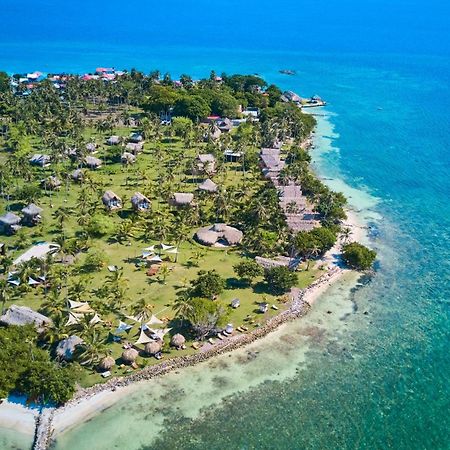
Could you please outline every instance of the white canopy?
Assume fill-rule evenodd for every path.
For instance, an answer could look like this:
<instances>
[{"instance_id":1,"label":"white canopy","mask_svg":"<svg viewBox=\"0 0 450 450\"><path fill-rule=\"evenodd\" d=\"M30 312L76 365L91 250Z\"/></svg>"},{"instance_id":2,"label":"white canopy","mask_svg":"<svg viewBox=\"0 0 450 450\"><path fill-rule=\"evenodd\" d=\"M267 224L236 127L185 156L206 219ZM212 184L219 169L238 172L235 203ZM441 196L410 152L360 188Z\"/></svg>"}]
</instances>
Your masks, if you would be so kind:
<instances>
[{"instance_id":1,"label":"white canopy","mask_svg":"<svg viewBox=\"0 0 450 450\"><path fill-rule=\"evenodd\" d=\"M29 285L38 285L39 283L40 282L36 280L31 277L29 277L28 284Z\"/></svg>"},{"instance_id":2,"label":"white canopy","mask_svg":"<svg viewBox=\"0 0 450 450\"><path fill-rule=\"evenodd\" d=\"M145 344L152 341L152 339L146 335L145 330L143 329L141 329L140 335L138 341L135 342L135 345L140 344Z\"/></svg>"},{"instance_id":3,"label":"white canopy","mask_svg":"<svg viewBox=\"0 0 450 450\"><path fill-rule=\"evenodd\" d=\"M69 315L68 320L66 324L66 326L78 324L80 319L82 316L82 314L78 314L71 312L69 312Z\"/></svg>"},{"instance_id":4,"label":"white canopy","mask_svg":"<svg viewBox=\"0 0 450 450\"><path fill-rule=\"evenodd\" d=\"M164 336L173 328L167 328L163 329L157 329L159 330L150 329L151 333L158 338L158 339L163 340Z\"/></svg>"},{"instance_id":5,"label":"white canopy","mask_svg":"<svg viewBox=\"0 0 450 450\"><path fill-rule=\"evenodd\" d=\"M99 317L97 313L96 313L90 321L90 325L94 325L102 321L100 317Z\"/></svg>"},{"instance_id":6,"label":"white canopy","mask_svg":"<svg viewBox=\"0 0 450 450\"><path fill-rule=\"evenodd\" d=\"M178 248L175 247L175 248L169 250L165 253L175 254L178 254L179 253Z\"/></svg>"},{"instance_id":7,"label":"white canopy","mask_svg":"<svg viewBox=\"0 0 450 450\"><path fill-rule=\"evenodd\" d=\"M148 326L155 324L163 324L164 322L156 317L155 315L152 315L150 319L146 324Z\"/></svg>"},{"instance_id":8,"label":"white canopy","mask_svg":"<svg viewBox=\"0 0 450 450\"><path fill-rule=\"evenodd\" d=\"M151 245L151 246L144 248L144 251L154 252L155 249L155 245Z\"/></svg>"},{"instance_id":9,"label":"white canopy","mask_svg":"<svg viewBox=\"0 0 450 450\"><path fill-rule=\"evenodd\" d=\"M8 279L8 283L12 284L16 286L19 286L20 285L20 281L16 279Z\"/></svg>"},{"instance_id":10,"label":"white canopy","mask_svg":"<svg viewBox=\"0 0 450 450\"><path fill-rule=\"evenodd\" d=\"M129 330L134 327L131 325L129 325L124 322L120 321L118 326L115 332L117 333L129 331Z\"/></svg>"},{"instance_id":11,"label":"white canopy","mask_svg":"<svg viewBox=\"0 0 450 450\"><path fill-rule=\"evenodd\" d=\"M153 257L149 259L149 261L154 262L162 262L162 260L160 256L158 255L157 255L153 256Z\"/></svg>"},{"instance_id":12,"label":"white canopy","mask_svg":"<svg viewBox=\"0 0 450 450\"><path fill-rule=\"evenodd\" d=\"M165 251L170 249L174 247L173 245L167 245L162 243L161 246L162 250Z\"/></svg>"},{"instance_id":13,"label":"white canopy","mask_svg":"<svg viewBox=\"0 0 450 450\"><path fill-rule=\"evenodd\" d=\"M87 305L89 305L85 302L81 302L69 300L69 304L70 308L77 308Z\"/></svg>"}]
</instances>

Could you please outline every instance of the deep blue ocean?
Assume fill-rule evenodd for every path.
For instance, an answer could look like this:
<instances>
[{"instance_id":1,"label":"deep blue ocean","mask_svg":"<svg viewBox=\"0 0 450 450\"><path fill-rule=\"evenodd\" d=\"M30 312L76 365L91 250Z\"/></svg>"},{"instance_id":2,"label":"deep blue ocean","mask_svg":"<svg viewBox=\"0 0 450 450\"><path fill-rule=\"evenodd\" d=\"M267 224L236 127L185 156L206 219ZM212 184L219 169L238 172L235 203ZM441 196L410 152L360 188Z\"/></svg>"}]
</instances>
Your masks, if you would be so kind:
<instances>
[{"instance_id":1,"label":"deep blue ocean","mask_svg":"<svg viewBox=\"0 0 450 450\"><path fill-rule=\"evenodd\" d=\"M450 322L450 91L450 7L448 1L372 0L249 2L145 2L66 2L38 1L30 5L10 0L0 0L0 69L15 72L32 70L82 72L101 66L138 69L206 76L212 68L219 73L257 73L304 96L318 94L329 102L325 110L317 111L319 122L314 160L317 172L331 184L342 185L352 204L372 227L371 244L380 252L376 277L337 287L320 301L306 322L261 345L256 362L249 360L248 373L238 368L247 362L245 357L226 364L212 364L146 387L127 402L123 401L86 423L61 436L56 447L63 449L105 448L282 449L450 449ZM11 434L0 435L1 448L16 448ZM284 67L297 72L292 78L278 73ZM251 375L251 364L257 364L258 375ZM205 391L205 379L211 383L211 391ZM273 361L266 355L280 351ZM351 307L345 315L338 307ZM201 408L192 410L209 396ZM185 381L192 374L192 384Z\"/></svg>"}]
</instances>

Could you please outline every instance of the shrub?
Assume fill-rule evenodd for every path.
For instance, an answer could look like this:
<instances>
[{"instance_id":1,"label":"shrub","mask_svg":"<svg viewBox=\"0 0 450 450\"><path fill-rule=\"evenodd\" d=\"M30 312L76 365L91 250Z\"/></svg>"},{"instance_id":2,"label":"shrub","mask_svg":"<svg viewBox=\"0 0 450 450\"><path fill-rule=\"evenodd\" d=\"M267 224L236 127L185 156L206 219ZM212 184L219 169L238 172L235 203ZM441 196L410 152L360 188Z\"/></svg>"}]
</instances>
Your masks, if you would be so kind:
<instances>
[{"instance_id":1,"label":"shrub","mask_svg":"<svg viewBox=\"0 0 450 450\"><path fill-rule=\"evenodd\" d=\"M376 258L376 252L372 250L357 242L352 243L348 244L343 247L343 257L347 264L351 267L357 270L369 270L372 266Z\"/></svg>"}]
</instances>

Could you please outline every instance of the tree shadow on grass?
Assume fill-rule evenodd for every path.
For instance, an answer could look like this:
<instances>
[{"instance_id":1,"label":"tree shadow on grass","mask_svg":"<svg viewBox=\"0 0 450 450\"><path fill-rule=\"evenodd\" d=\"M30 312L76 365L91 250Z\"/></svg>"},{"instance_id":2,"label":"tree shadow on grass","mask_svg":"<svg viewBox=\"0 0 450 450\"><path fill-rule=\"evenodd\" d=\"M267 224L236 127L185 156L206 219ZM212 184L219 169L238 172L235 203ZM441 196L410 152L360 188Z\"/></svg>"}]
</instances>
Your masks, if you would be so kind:
<instances>
[{"instance_id":1,"label":"tree shadow on grass","mask_svg":"<svg viewBox=\"0 0 450 450\"><path fill-rule=\"evenodd\" d=\"M252 287L253 292L256 294L273 294L273 292L270 287L267 283L260 281L262 282L255 283Z\"/></svg>"},{"instance_id":2,"label":"tree shadow on grass","mask_svg":"<svg viewBox=\"0 0 450 450\"><path fill-rule=\"evenodd\" d=\"M226 288L230 290L235 289L244 289L250 287L249 283L245 281L232 277L226 279Z\"/></svg>"}]
</instances>

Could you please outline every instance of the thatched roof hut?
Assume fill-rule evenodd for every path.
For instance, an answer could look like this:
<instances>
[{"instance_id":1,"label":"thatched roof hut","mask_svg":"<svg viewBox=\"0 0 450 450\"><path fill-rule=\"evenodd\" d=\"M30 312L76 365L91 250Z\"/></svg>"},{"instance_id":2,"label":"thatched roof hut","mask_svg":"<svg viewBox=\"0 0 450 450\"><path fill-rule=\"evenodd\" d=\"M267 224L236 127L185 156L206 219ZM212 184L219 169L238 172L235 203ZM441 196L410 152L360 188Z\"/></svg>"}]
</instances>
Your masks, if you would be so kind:
<instances>
[{"instance_id":1,"label":"thatched roof hut","mask_svg":"<svg viewBox=\"0 0 450 450\"><path fill-rule=\"evenodd\" d=\"M134 164L136 161L136 156L131 153L127 152L124 152L121 156L121 160L122 164L129 165Z\"/></svg>"},{"instance_id":2,"label":"thatched roof hut","mask_svg":"<svg viewBox=\"0 0 450 450\"><path fill-rule=\"evenodd\" d=\"M149 199L139 192L137 192L131 197L131 201L133 208L137 211L146 211L150 209L151 205L151 203Z\"/></svg>"},{"instance_id":3,"label":"thatched roof hut","mask_svg":"<svg viewBox=\"0 0 450 450\"><path fill-rule=\"evenodd\" d=\"M16 232L20 227L21 218L17 215L11 212L6 212L4 215L0 216L0 231L4 232L6 234L12 234Z\"/></svg>"},{"instance_id":4,"label":"thatched roof hut","mask_svg":"<svg viewBox=\"0 0 450 450\"><path fill-rule=\"evenodd\" d=\"M81 169L77 169L73 171L71 176L74 181L77 182L81 183L84 179L84 171Z\"/></svg>"},{"instance_id":5,"label":"thatched roof hut","mask_svg":"<svg viewBox=\"0 0 450 450\"><path fill-rule=\"evenodd\" d=\"M182 335L178 333L171 338L171 343L170 341L171 346L178 348L176 349L181 349L184 345L186 341L185 337Z\"/></svg>"},{"instance_id":6,"label":"thatched roof hut","mask_svg":"<svg viewBox=\"0 0 450 450\"><path fill-rule=\"evenodd\" d=\"M225 119L220 119L216 122L218 127L221 132L228 132L232 130L233 126L233 125L232 121L228 118L223 118Z\"/></svg>"},{"instance_id":7,"label":"thatched roof hut","mask_svg":"<svg viewBox=\"0 0 450 450\"><path fill-rule=\"evenodd\" d=\"M30 203L29 205L22 209L22 212L24 216L22 221L30 225L34 225L38 223L41 219L41 214L43 211L43 209L33 203Z\"/></svg>"},{"instance_id":8,"label":"thatched roof hut","mask_svg":"<svg viewBox=\"0 0 450 450\"><path fill-rule=\"evenodd\" d=\"M136 143L130 142L126 144L125 149L127 151L135 155L143 151L143 143Z\"/></svg>"},{"instance_id":9,"label":"thatched roof hut","mask_svg":"<svg viewBox=\"0 0 450 450\"><path fill-rule=\"evenodd\" d=\"M96 152L97 146L95 143L87 143L85 147L87 151L91 152L92 153Z\"/></svg>"},{"instance_id":10,"label":"thatched roof hut","mask_svg":"<svg viewBox=\"0 0 450 450\"><path fill-rule=\"evenodd\" d=\"M124 363L126 364L130 364L134 363L139 354L138 351L133 348L128 348L130 349L127 349L123 352L121 357Z\"/></svg>"},{"instance_id":11,"label":"thatched roof hut","mask_svg":"<svg viewBox=\"0 0 450 450\"><path fill-rule=\"evenodd\" d=\"M104 358L103 358L98 365L98 370L103 372L104 371L108 371L115 365L115 361L113 357L109 356L108 356Z\"/></svg>"},{"instance_id":12,"label":"thatched roof hut","mask_svg":"<svg viewBox=\"0 0 450 450\"><path fill-rule=\"evenodd\" d=\"M194 174L199 174L204 173L211 174L215 172L216 159L215 159L214 155L210 154L199 154L196 159L195 164L193 171Z\"/></svg>"},{"instance_id":13,"label":"thatched roof hut","mask_svg":"<svg viewBox=\"0 0 450 450\"><path fill-rule=\"evenodd\" d=\"M35 311L28 307L23 306L11 305L7 310L4 315L0 316L0 323L4 325L9 325L22 326L30 324L34 325L38 331L42 331L46 326L52 323L51 319Z\"/></svg>"},{"instance_id":14,"label":"thatched roof hut","mask_svg":"<svg viewBox=\"0 0 450 450\"><path fill-rule=\"evenodd\" d=\"M153 341L146 344L144 350L146 354L151 356L161 352L163 346L163 342L160 340L155 340L157 341Z\"/></svg>"},{"instance_id":15,"label":"thatched roof hut","mask_svg":"<svg viewBox=\"0 0 450 450\"><path fill-rule=\"evenodd\" d=\"M93 156L86 156L84 160L86 166L92 169L97 169L101 167L102 166L102 162L100 159Z\"/></svg>"},{"instance_id":16,"label":"thatched roof hut","mask_svg":"<svg viewBox=\"0 0 450 450\"><path fill-rule=\"evenodd\" d=\"M201 244L209 246L232 246L237 245L241 243L243 238L243 233L238 229L225 224L214 224L213 226L207 227L202 227L196 232L195 237Z\"/></svg>"},{"instance_id":17,"label":"thatched roof hut","mask_svg":"<svg viewBox=\"0 0 450 450\"><path fill-rule=\"evenodd\" d=\"M198 189L205 192L213 193L217 192L219 186L210 179L207 179L199 185Z\"/></svg>"},{"instance_id":18,"label":"thatched roof hut","mask_svg":"<svg viewBox=\"0 0 450 450\"><path fill-rule=\"evenodd\" d=\"M75 351L76 347L82 344L83 340L79 337L75 335L73 335L61 341L60 341L56 349L56 353L59 358L68 361L72 359Z\"/></svg>"},{"instance_id":19,"label":"thatched roof hut","mask_svg":"<svg viewBox=\"0 0 450 450\"><path fill-rule=\"evenodd\" d=\"M115 135L112 135L114 136L110 136L107 140L106 143L111 146L120 144L121 140L119 136Z\"/></svg>"},{"instance_id":20,"label":"thatched roof hut","mask_svg":"<svg viewBox=\"0 0 450 450\"><path fill-rule=\"evenodd\" d=\"M113 191L107 191L103 194L102 199L102 201L105 206L109 209L111 210L118 209L122 208L122 201L120 197L116 195Z\"/></svg>"},{"instance_id":21,"label":"thatched roof hut","mask_svg":"<svg viewBox=\"0 0 450 450\"><path fill-rule=\"evenodd\" d=\"M190 193L174 193L169 201L169 202L172 206L176 206L181 207L188 206L192 204L194 198L194 194Z\"/></svg>"},{"instance_id":22,"label":"thatched roof hut","mask_svg":"<svg viewBox=\"0 0 450 450\"><path fill-rule=\"evenodd\" d=\"M44 188L51 190L57 190L61 188L62 183L57 177L53 176L49 176L49 177L41 181L41 186Z\"/></svg>"}]
</instances>

